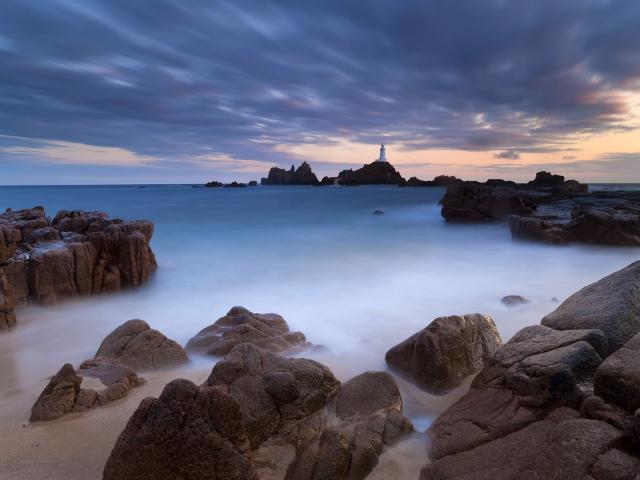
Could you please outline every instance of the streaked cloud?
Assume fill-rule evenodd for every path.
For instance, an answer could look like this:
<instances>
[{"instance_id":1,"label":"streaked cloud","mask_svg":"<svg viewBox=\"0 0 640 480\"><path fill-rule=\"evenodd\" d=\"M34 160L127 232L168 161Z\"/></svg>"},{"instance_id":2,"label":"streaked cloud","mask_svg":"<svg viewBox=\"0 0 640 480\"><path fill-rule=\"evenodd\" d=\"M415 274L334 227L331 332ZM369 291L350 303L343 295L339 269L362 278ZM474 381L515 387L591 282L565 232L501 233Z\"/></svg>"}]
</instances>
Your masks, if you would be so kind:
<instances>
[{"instance_id":1,"label":"streaked cloud","mask_svg":"<svg viewBox=\"0 0 640 480\"><path fill-rule=\"evenodd\" d=\"M25 156L43 162L70 165L130 166L138 166L151 164L159 160L151 156L137 154L124 148L89 145L71 142L50 140L30 140L31 146L16 146L0 147L0 154L5 154L8 158Z\"/></svg>"},{"instance_id":2,"label":"streaked cloud","mask_svg":"<svg viewBox=\"0 0 640 480\"><path fill-rule=\"evenodd\" d=\"M640 122L640 58L640 2L621 0L541 0L533 2L494 0L424 0L355 2L298 0L142 1L109 0L73 1L6 0L0 16L0 135L51 140L47 145L14 145L0 139L0 162L23 158L26 173L35 158L60 164L153 165L168 171L180 165L195 177L209 164L223 171L247 175L264 166L308 159L325 164L363 163L375 157L375 145L383 141L394 145L393 155L401 163L419 163L426 158L448 157L444 163L488 165L496 158L521 162L555 162L554 153L581 150L588 139L635 132ZM580 160L592 160L600 151L580 151ZM450 163L447 151L455 153L461 160ZM339 150L350 145L363 146L352 150Z\"/></svg>"}]
</instances>

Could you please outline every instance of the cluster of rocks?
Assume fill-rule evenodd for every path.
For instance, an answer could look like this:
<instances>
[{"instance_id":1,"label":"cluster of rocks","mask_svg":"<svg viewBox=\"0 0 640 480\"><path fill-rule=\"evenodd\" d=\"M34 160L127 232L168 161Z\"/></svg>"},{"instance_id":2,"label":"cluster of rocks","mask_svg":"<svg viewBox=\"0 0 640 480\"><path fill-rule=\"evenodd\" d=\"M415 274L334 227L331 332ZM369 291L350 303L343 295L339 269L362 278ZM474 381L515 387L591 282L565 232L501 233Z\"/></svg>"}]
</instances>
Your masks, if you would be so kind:
<instances>
[{"instance_id":1,"label":"cluster of rocks","mask_svg":"<svg viewBox=\"0 0 640 480\"><path fill-rule=\"evenodd\" d=\"M411 424L402 414L402 400L396 382L386 372L367 372L341 384L327 367L313 360L286 357L276 353L288 350L289 342L280 316L255 314L236 307L217 322L206 335L197 335L190 343L192 348L216 354L229 350L225 357L215 365L207 381L199 386L187 380L179 379L168 383L158 398L144 398L117 441L104 468L104 479L167 479L182 478L194 480L211 478L224 479L364 479L374 468L383 449L414 430ZM237 328L249 325L250 333ZM265 342L264 332L273 339Z\"/></svg>"},{"instance_id":2,"label":"cluster of rocks","mask_svg":"<svg viewBox=\"0 0 640 480\"><path fill-rule=\"evenodd\" d=\"M320 183L307 162L303 162L297 169L292 165L290 170L286 170L278 167L272 167L269 172L267 178L261 178L261 185L319 185Z\"/></svg>"},{"instance_id":3,"label":"cluster of rocks","mask_svg":"<svg viewBox=\"0 0 640 480\"><path fill-rule=\"evenodd\" d=\"M497 351L475 378L469 391L439 417L429 430L432 462L424 467L420 478L426 480L473 479L558 478L593 480L624 479L634 480L640 472L640 460L637 453L640 446L640 420L638 416L640 383L640 261L575 293L537 325L523 329Z\"/></svg>"},{"instance_id":4,"label":"cluster of rocks","mask_svg":"<svg viewBox=\"0 0 640 480\"><path fill-rule=\"evenodd\" d=\"M135 387L144 383L144 379L138 376L137 372L176 366L187 362L187 355L181 346L158 331L153 329L143 320L130 320L114 330L103 340L94 358L83 362L77 371L68 362L53 376L32 407L30 422L56 420L69 413L82 412L124 397Z\"/></svg>"},{"instance_id":5,"label":"cluster of rocks","mask_svg":"<svg viewBox=\"0 0 640 480\"><path fill-rule=\"evenodd\" d=\"M250 187L257 186L257 181L249 181L248 183L244 183L235 181L225 184L221 182L217 181L206 182L205 187L210 188L218 188L222 187L227 188L240 188L249 186Z\"/></svg>"},{"instance_id":6,"label":"cluster of rocks","mask_svg":"<svg viewBox=\"0 0 640 480\"><path fill-rule=\"evenodd\" d=\"M336 177L324 176L320 182L307 162L303 162L297 169L293 166L288 170L276 167L271 168L267 177L261 180L262 185L308 185L319 186L340 185L347 186L370 185L396 185L404 187L444 187L462 182L462 181L453 176L440 175L429 181L420 180L415 176L406 181L390 162L375 161L356 170L350 169L342 170ZM213 182L217 184L208 186L224 186L218 182Z\"/></svg>"},{"instance_id":7,"label":"cluster of rocks","mask_svg":"<svg viewBox=\"0 0 640 480\"><path fill-rule=\"evenodd\" d=\"M640 195L636 192L610 191L588 192L588 186L573 180L565 180L561 175L553 175L547 172L538 172L534 180L522 185L502 180L489 180L485 183L475 182L459 182L449 186L441 202L443 217L450 222L483 222L508 220L513 237L556 244L578 242L625 246L640 245Z\"/></svg>"},{"instance_id":8,"label":"cluster of rocks","mask_svg":"<svg viewBox=\"0 0 640 480\"><path fill-rule=\"evenodd\" d=\"M149 245L154 229L153 223L146 221L124 221L120 219L110 219L104 212L60 211L51 221L42 207L14 211L9 209L0 215L0 330L15 326L15 307L28 301L44 304L56 303L60 297L65 297L116 291L124 287L135 287L144 283L157 268L156 259Z\"/></svg>"}]
</instances>

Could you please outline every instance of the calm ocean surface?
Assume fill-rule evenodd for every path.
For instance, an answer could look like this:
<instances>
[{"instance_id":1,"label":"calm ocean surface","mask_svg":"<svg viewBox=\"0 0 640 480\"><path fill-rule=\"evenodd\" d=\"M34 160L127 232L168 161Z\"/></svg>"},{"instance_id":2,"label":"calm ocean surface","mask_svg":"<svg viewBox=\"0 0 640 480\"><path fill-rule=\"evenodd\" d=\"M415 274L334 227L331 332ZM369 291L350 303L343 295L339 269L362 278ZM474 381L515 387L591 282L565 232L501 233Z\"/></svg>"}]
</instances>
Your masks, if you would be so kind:
<instances>
[{"instance_id":1,"label":"calm ocean surface","mask_svg":"<svg viewBox=\"0 0 640 480\"><path fill-rule=\"evenodd\" d=\"M93 355L104 335L129 318L140 318L183 344L205 326L210 324L236 304L257 312L281 313L293 329L303 331L311 342L327 347L329 352L310 355L330 366L342 380L366 370L385 369L384 351L440 316L478 312L493 315L505 341L524 325L536 323L557 305L551 298L563 299L579 288L638 259L638 250L583 246L558 247L513 241L505 225L445 225L437 204L443 189L382 187L263 187L236 189L210 189L187 186L76 186L72 187L0 187L0 208L20 208L43 205L51 217L60 209L106 210L112 217L153 220L156 227L152 245L160 265L150 284L131 292L74 300L49 308L30 306L20 310L17 329L0 336L0 398L16 408L5 408L0 415L26 416L45 379L66 362L77 364ZM403 383L407 413L423 428L449 401L423 394ZM511 310L500 305L501 296L518 293L532 300L531 304ZM211 359L196 359L193 368L211 367ZM371 214L376 209L384 210L382 217Z\"/></svg>"}]
</instances>

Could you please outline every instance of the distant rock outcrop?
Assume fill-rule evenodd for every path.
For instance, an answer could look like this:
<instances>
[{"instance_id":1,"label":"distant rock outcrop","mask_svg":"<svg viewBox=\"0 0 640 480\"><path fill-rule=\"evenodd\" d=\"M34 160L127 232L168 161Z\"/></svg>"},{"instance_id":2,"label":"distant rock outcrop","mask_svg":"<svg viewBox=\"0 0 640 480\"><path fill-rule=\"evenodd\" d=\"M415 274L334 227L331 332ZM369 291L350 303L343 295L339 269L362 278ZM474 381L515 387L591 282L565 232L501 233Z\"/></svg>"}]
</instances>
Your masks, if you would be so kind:
<instances>
[{"instance_id":1,"label":"distant rock outcrop","mask_svg":"<svg viewBox=\"0 0 640 480\"><path fill-rule=\"evenodd\" d=\"M484 183L474 182L460 182L449 186L441 202L443 217L449 222L483 222L508 220L513 238L557 244L573 242L591 243L618 246L640 246L640 192L600 191L589 193L587 185L545 172L538 172L535 179L523 185L501 180L490 180Z\"/></svg>"},{"instance_id":2,"label":"distant rock outcrop","mask_svg":"<svg viewBox=\"0 0 640 480\"><path fill-rule=\"evenodd\" d=\"M109 218L104 212L60 211L51 221L42 207L15 211L9 209L0 215L0 330L15 325L15 306L30 301L45 304L55 304L59 298L116 291L125 287L136 287L147 281L157 267L155 256L149 245L154 229L153 223L145 220L131 221Z\"/></svg>"},{"instance_id":3,"label":"distant rock outcrop","mask_svg":"<svg viewBox=\"0 0 640 480\"><path fill-rule=\"evenodd\" d=\"M432 180L424 181L426 180L421 180L416 177L412 177L404 183L400 184L400 186L407 187L447 187L461 182L463 181L454 176L441 175L437 176Z\"/></svg>"},{"instance_id":4,"label":"distant rock outcrop","mask_svg":"<svg viewBox=\"0 0 640 480\"><path fill-rule=\"evenodd\" d=\"M263 185L317 185L320 183L307 162L303 162L296 170L293 165L289 171L276 167L271 168L267 178L262 178L261 183Z\"/></svg>"},{"instance_id":5,"label":"distant rock outcrop","mask_svg":"<svg viewBox=\"0 0 640 480\"><path fill-rule=\"evenodd\" d=\"M355 170L350 169L341 171L337 178L337 183L341 185L351 186L356 185L384 184L391 185L399 185L405 183L404 179L389 162L384 162L377 161L364 165L362 168Z\"/></svg>"}]
</instances>

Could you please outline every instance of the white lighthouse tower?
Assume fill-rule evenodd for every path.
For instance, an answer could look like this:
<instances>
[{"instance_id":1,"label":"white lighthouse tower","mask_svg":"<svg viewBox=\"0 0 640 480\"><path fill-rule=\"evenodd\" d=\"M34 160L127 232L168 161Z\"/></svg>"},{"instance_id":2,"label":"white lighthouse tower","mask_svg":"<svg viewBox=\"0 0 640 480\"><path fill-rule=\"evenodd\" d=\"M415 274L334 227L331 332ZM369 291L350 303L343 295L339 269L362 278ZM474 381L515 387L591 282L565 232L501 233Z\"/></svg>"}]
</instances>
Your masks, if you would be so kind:
<instances>
[{"instance_id":1,"label":"white lighthouse tower","mask_svg":"<svg viewBox=\"0 0 640 480\"><path fill-rule=\"evenodd\" d=\"M380 154L378 160L377 158L377 162L387 162L385 148L384 144L381 144L380 150Z\"/></svg>"}]
</instances>

